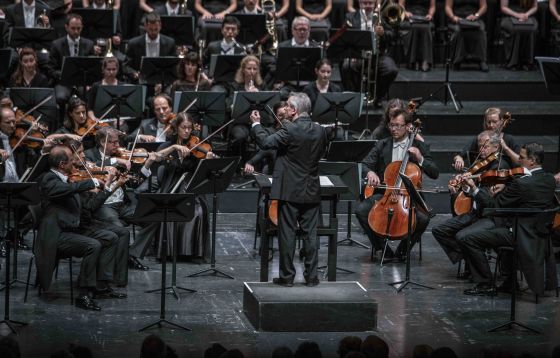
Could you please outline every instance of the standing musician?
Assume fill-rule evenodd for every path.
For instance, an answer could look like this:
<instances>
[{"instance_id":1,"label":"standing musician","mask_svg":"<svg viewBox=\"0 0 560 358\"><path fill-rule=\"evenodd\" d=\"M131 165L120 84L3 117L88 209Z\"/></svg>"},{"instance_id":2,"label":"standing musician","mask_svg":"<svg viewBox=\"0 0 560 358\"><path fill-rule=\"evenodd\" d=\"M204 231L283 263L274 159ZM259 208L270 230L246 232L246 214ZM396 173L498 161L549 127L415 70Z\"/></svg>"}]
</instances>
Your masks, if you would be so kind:
<instances>
[{"instance_id":1,"label":"standing musician","mask_svg":"<svg viewBox=\"0 0 560 358\"><path fill-rule=\"evenodd\" d=\"M506 124L505 122L500 108L490 107L485 111L484 115L483 130L496 132L500 137L501 152L505 154L504 158L508 163L511 168L517 166L520 147L516 142L513 136L503 132L503 129ZM473 140L465 147L461 153L455 155L453 166L457 171L461 171L465 166L466 162L468 167L474 161L474 157L478 151L478 142L477 138L473 138Z\"/></svg>"},{"instance_id":2,"label":"standing musician","mask_svg":"<svg viewBox=\"0 0 560 358\"><path fill-rule=\"evenodd\" d=\"M463 291L468 295L496 295L496 289L492 284L492 277L485 249L516 244L519 248L518 255L520 262L520 267L532 291L539 295L543 295L545 288L544 281L545 273L544 265L549 245L547 222L542 217L536 216L518 218L518 225L517 238L513 238L511 220L506 221L492 229L480 230L466 235L460 244L466 260L470 263L473 279L476 284L473 288ZM553 175L544 171L542 165L544 158L544 149L542 145L537 143L529 143L522 146L519 155L519 161L528 174L515 178L500 191L491 192L485 188L477 188L476 183L471 179L467 179L466 183L473 192L473 196L477 204L484 208L511 208L548 209L556 206L554 193L556 184ZM515 276L509 278L498 288L502 291L508 291L511 286L511 280L515 280ZM517 243L512 242L516 239Z\"/></svg>"},{"instance_id":3,"label":"standing musician","mask_svg":"<svg viewBox=\"0 0 560 358\"><path fill-rule=\"evenodd\" d=\"M391 133L391 137L379 140L363 161L363 172L367 178L367 184L375 188L381 184L381 178L390 162L403 160L409 138L409 134L412 123L412 118L406 110L399 109L392 112L388 125ZM431 156L428 144L413 138L412 144L408 151L411 162L417 164L425 174L434 179L439 176L439 171ZM377 200L381 198L383 194L376 194L360 202L357 206L355 214L360 224L366 233L375 250L383 250L384 240L373 232L368 223L368 215ZM416 227L412 235L411 247L420 239L429 222L428 215L416 209ZM406 241L402 240L395 253L388 247L384 258L391 259L395 257L403 261L406 253Z\"/></svg>"},{"instance_id":4,"label":"standing musician","mask_svg":"<svg viewBox=\"0 0 560 358\"><path fill-rule=\"evenodd\" d=\"M279 249L280 253L279 266L279 277L273 279L273 283L288 287L293 286L296 271L293 263L297 222L304 233L305 269L303 273L307 286L315 286L319 284L317 274L318 252L317 226L319 218L320 200L320 185L318 173L318 162L325 152L327 143L327 135L324 128L312 122L308 114L311 109L310 99L304 93L293 93L288 97L286 112L292 123L286 123L276 133L269 135L260 123L260 115L256 110L251 113L250 118L253 123L252 132L260 148L265 149L277 149L277 158L274 166L273 181L271 191L271 199L279 200L278 207Z\"/></svg>"},{"instance_id":5,"label":"standing musician","mask_svg":"<svg viewBox=\"0 0 560 358\"><path fill-rule=\"evenodd\" d=\"M464 239L466 235L478 230L485 230L493 228L495 224L493 219L481 217L481 207L477 207L469 212L455 216L436 226L432 230L432 234L441 246L453 264L458 262L463 259L463 254L459 243ZM492 131L487 130L478 135L479 158L478 163L484 161L492 154L498 153L500 146L500 137ZM509 169L508 161L502 161L495 159L481 170ZM456 195L462 190L461 185L464 175L458 175L454 178L459 182L456 186L451 184L448 186L452 195ZM466 279L471 277L470 268L465 267L464 271L459 278ZM469 175L478 173L476 172L466 174Z\"/></svg>"},{"instance_id":6,"label":"standing musician","mask_svg":"<svg viewBox=\"0 0 560 358\"><path fill-rule=\"evenodd\" d=\"M375 23L375 9L380 6L379 1L373 0L360 0L359 3L360 10L346 15L346 21L351 23L353 29L374 31L379 42L377 61L373 56L371 62L371 67L366 70L371 79L377 79L376 90L376 96L374 105L379 107L381 101L387 94L390 86L394 81L398 74L398 69L394 61L387 53L387 46L393 33L385 28L379 18L381 14L377 13L379 23ZM352 58L347 65L349 72L346 78L344 88L360 92L362 81L360 74L362 69L361 62ZM367 90L372 96L375 90L371 88Z\"/></svg>"}]
</instances>

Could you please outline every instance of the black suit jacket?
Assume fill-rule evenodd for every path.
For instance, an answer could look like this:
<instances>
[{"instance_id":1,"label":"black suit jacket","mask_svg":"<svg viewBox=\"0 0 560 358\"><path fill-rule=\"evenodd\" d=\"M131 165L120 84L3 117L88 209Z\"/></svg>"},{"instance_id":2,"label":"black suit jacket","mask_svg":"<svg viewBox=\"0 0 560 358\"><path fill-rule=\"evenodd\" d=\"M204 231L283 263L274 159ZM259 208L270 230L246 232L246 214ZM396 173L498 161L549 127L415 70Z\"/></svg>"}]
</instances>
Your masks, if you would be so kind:
<instances>
[{"instance_id":1,"label":"black suit jacket","mask_svg":"<svg viewBox=\"0 0 560 358\"><path fill-rule=\"evenodd\" d=\"M49 77L56 81L60 80L63 58L70 56L70 50L68 41L66 36L59 38L52 42L51 48L49 56L49 61L47 66ZM90 40L84 37L80 37L78 53L79 56L94 56L94 43Z\"/></svg>"},{"instance_id":2,"label":"black suit jacket","mask_svg":"<svg viewBox=\"0 0 560 358\"><path fill-rule=\"evenodd\" d=\"M129 142L134 141L138 131L143 135L150 135L155 137L157 134L157 120L154 116L154 118L143 119L137 129L135 130L126 137L126 141ZM161 138L160 142L161 141L165 141L165 138ZM166 132L167 135L171 133Z\"/></svg>"},{"instance_id":3,"label":"black suit jacket","mask_svg":"<svg viewBox=\"0 0 560 358\"><path fill-rule=\"evenodd\" d=\"M485 188L478 191L474 198L481 207L492 208L517 208L548 209L556 206L554 194L556 185L554 176L541 170L534 170L531 175L527 175L513 179L502 192L498 193L495 197L490 196L489 191ZM545 262L548 253L550 236L548 224L552 222L553 216L551 213L548 217L540 216L520 217L518 221L517 242L520 265L529 286L534 292L540 295L544 294Z\"/></svg>"},{"instance_id":4,"label":"black suit jacket","mask_svg":"<svg viewBox=\"0 0 560 358\"><path fill-rule=\"evenodd\" d=\"M378 141L363 161L364 166L363 166L362 171L364 175L369 171L373 171L382 179L386 168L392 161L393 139L394 138L390 137ZM431 156L430 150L428 145L415 139L413 142L412 146L418 148L424 158L421 168L424 173L429 177L435 179L439 176L439 170L436 165ZM410 161L419 164L410 157Z\"/></svg>"},{"instance_id":5,"label":"black suit jacket","mask_svg":"<svg viewBox=\"0 0 560 358\"><path fill-rule=\"evenodd\" d=\"M140 70L141 58L146 56L146 46L145 35L141 35L131 39L128 43L126 54L126 59L123 66L123 73L130 76L135 72ZM174 39L160 33L160 49L159 56L175 56L176 54Z\"/></svg>"},{"instance_id":6,"label":"black suit jacket","mask_svg":"<svg viewBox=\"0 0 560 358\"><path fill-rule=\"evenodd\" d=\"M379 46L380 50L385 51L392 38L394 34L390 27L383 23L384 30L384 34L380 37L379 42ZM351 29L361 30L361 11L354 11L356 12L346 13L346 22L351 22Z\"/></svg>"},{"instance_id":7,"label":"black suit jacket","mask_svg":"<svg viewBox=\"0 0 560 358\"><path fill-rule=\"evenodd\" d=\"M277 149L277 158L274 166L271 198L296 203L320 203L320 185L318 173L318 163L325 152L328 141L324 128L317 124L312 122L310 116L302 116L291 123L285 122L283 127L276 132L270 135L262 125L257 125L252 128L252 132L260 149Z\"/></svg>"},{"instance_id":8,"label":"black suit jacket","mask_svg":"<svg viewBox=\"0 0 560 358\"><path fill-rule=\"evenodd\" d=\"M278 47L295 47L293 46L292 45L292 39L290 39L279 43ZM310 38L309 39L309 47L319 47L320 45L319 43L314 40Z\"/></svg>"},{"instance_id":9,"label":"black suit jacket","mask_svg":"<svg viewBox=\"0 0 560 358\"><path fill-rule=\"evenodd\" d=\"M11 27L25 27L25 23L23 5L24 1L19 2L21 3L11 5L6 8L5 13L6 29L9 29ZM37 22L37 18L45 11L50 20L50 10L44 5L36 0L35 5L35 25Z\"/></svg>"}]
</instances>

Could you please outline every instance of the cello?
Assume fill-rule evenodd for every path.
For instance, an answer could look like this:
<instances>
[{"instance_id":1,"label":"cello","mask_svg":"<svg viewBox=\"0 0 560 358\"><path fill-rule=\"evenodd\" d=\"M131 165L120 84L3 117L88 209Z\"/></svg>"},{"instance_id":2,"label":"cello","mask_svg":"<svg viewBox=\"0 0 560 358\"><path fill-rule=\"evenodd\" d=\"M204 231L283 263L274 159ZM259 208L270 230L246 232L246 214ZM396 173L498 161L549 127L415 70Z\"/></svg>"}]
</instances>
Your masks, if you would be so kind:
<instances>
[{"instance_id":1,"label":"cello","mask_svg":"<svg viewBox=\"0 0 560 358\"><path fill-rule=\"evenodd\" d=\"M410 214L411 216L411 228L413 232L416 224L416 215L410 212L410 198L406 190L401 190L402 182L400 174L408 176L416 188L421 187L422 177L422 171L418 165L409 161L409 150L420 129L421 122L418 118L414 123L415 127L408 136L408 143L405 149L405 154L402 161L394 161L387 166L384 173L384 181L388 187L393 188L386 190L383 197L374 204L368 215L368 223L373 232L382 237L395 240L404 238L408 233L408 220Z\"/></svg>"}]
</instances>

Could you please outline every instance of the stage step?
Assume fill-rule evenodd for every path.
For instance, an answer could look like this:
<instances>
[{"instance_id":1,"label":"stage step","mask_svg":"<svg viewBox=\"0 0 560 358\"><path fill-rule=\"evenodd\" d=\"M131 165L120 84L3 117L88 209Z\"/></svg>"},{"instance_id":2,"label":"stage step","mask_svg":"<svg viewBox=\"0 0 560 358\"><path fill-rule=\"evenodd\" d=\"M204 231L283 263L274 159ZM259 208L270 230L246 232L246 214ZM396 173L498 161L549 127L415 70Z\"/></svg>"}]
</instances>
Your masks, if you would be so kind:
<instances>
[{"instance_id":1,"label":"stage step","mask_svg":"<svg viewBox=\"0 0 560 358\"><path fill-rule=\"evenodd\" d=\"M297 283L292 287L284 287L268 282L244 282L243 311L255 329L260 331L283 332L354 332L371 331L377 328L377 319L378 305L363 286L357 282L332 282L322 281L317 287L307 287L302 283Z\"/></svg>"}]
</instances>

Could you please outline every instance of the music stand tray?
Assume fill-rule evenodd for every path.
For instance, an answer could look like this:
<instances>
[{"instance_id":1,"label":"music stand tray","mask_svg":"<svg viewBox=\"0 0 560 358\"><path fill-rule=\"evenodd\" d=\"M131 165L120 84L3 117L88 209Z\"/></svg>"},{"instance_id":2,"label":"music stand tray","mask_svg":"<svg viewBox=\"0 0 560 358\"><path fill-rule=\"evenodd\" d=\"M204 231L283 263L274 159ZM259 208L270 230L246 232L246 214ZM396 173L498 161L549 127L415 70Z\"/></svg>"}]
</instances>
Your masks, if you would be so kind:
<instances>
[{"instance_id":1,"label":"music stand tray","mask_svg":"<svg viewBox=\"0 0 560 358\"><path fill-rule=\"evenodd\" d=\"M244 44L252 44L264 37L268 33L266 29L266 14L251 14L235 13L230 15L237 18L240 21L241 25L239 30L238 41Z\"/></svg>"},{"instance_id":2,"label":"music stand tray","mask_svg":"<svg viewBox=\"0 0 560 358\"><path fill-rule=\"evenodd\" d=\"M342 60L348 58L363 58L362 51L370 51L375 55L376 45L376 35L371 31L348 29L327 48L327 57L333 61ZM334 28L331 32L331 36L337 32Z\"/></svg>"},{"instance_id":3,"label":"music stand tray","mask_svg":"<svg viewBox=\"0 0 560 358\"><path fill-rule=\"evenodd\" d=\"M278 53L277 70L276 74L278 79L284 81L294 81L298 82L305 81L313 81L316 77L314 71L315 64L322 58L322 48L318 47L296 48L298 47L278 47Z\"/></svg>"},{"instance_id":4,"label":"music stand tray","mask_svg":"<svg viewBox=\"0 0 560 358\"><path fill-rule=\"evenodd\" d=\"M172 37L175 41L176 45L182 46L183 45L194 46L195 33L194 32L194 17L192 16L183 15L171 16L164 15L160 16L162 25L161 33L168 36Z\"/></svg>"},{"instance_id":5,"label":"music stand tray","mask_svg":"<svg viewBox=\"0 0 560 358\"><path fill-rule=\"evenodd\" d=\"M224 92L199 91L195 92L180 91L176 91L174 101L174 112L176 113L180 112L181 108L184 108L196 98L197 100L187 112L192 117L195 122L198 122L208 126L219 126L225 121L225 100L226 96Z\"/></svg>"},{"instance_id":6,"label":"music stand tray","mask_svg":"<svg viewBox=\"0 0 560 358\"><path fill-rule=\"evenodd\" d=\"M72 57L68 56L63 58L62 67L61 79L60 83L67 86L72 86L83 87L91 85L95 82L100 81L102 77L102 57L86 56L80 56Z\"/></svg>"},{"instance_id":7,"label":"music stand tray","mask_svg":"<svg viewBox=\"0 0 560 358\"><path fill-rule=\"evenodd\" d=\"M236 71L240 66L240 64L245 55L219 55L213 54L210 59L209 76L214 79L214 82L232 82L234 79Z\"/></svg>"},{"instance_id":8,"label":"music stand tray","mask_svg":"<svg viewBox=\"0 0 560 358\"><path fill-rule=\"evenodd\" d=\"M107 118L112 118L129 117L136 118L141 117L145 107L146 91L146 87L142 85L119 85L113 86L109 85L97 86L97 92L94 101L93 109L96 116L99 116L106 112L113 104L116 107L107 114Z\"/></svg>"},{"instance_id":9,"label":"music stand tray","mask_svg":"<svg viewBox=\"0 0 560 358\"><path fill-rule=\"evenodd\" d=\"M46 49L50 49L52 41L56 40L56 34L54 28L36 28L14 27L10 29L9 36L9 43L11 48L31 47L37 50Z\"/></svg>"},{"instance_id":10,"label":"music stand tray","mask_svg":"<svg viewBox=\"0 0 560 358\"><path fill-rule=\"evenodd\" d=\"M71 12L81 15L83 20L83 30L81 36L91 39L104 38L110 38L117 33L117 27L118 11L111 9L76 8Z\"/></svg>"},{"instance_id":11,"label":"music stand tray","mask_svg":"<svg viewBox=\"0 0 560 358\"><path fill-rule=\"evenodd\" d=\"M363 94L354 92L345 92L341 93L319 93L312 114L313 121L326 124L331 123L343 123L350 124L356 121L360 117L364 99Z\"/></svg>"},{"instance_id":12,"label":"music stand tray","mask_svg":"<svg viewBox=\"0 0 560 358\"><path fill-rule=\"evenodd\" d=\"M195 208L195 196L192 194L168 194L140 193L138 196L138 203L132 219L136 222L162 222L165 231L162 236L162 250L167 250L167 222L181 222L193 220ZM167 253L162 251L161 260L162 267L161 288L161 293L160 298L161 302L160 313L160 319L155 322L141 328L139 331L143 331L156 325L161 328L162 323L166 323L174 327L190 331L191 329L172 322L165 318L165 310L166 286L166 263Z\"/></svg>"},{"instance_id":13,"label":"music stand tray","mask_svg":"<svg viewBox=\"0 0 560 358\"><path fill-rule=\"evenodd\" d=\"M280 101L280 93L276 91L250 92L240 91L234 93L232 114L232 118L235 118L235 123L243 123L250 124L249 117L252 111L256 110L260 112L262 123L267 124L274 123L275 119L266 108L268 105L271 109L272 106Z\"/></svg>"},{"instance_id":14,"label":"music stand tray","mask_svg":"<svg viewBox=\"0 0 560 358\"><path fill-rule=\"evenodd\" d=\"M10 318L10 287L12 283L10 280L10 270L11 266L10 259L10 246L14 245L15 250L17 250L17 222L15 227L10 226L12 214L12 209L20 207L38 204L40 199L40 194L38 188L37 183L33 182L23 183L6 183L0 183L0 204L8 214L6 222L7 227L6 242L5 283L4 290L5 290L4 315L4 320L0 321L0 324L5 324L14 334L18 334L14 325L26 326L28 323L12 320Z\"/></svg>"},{"instance_id":15,"label":"music stand tray","mask_svg":"<svg viewBox=\"0 0 560 358\"><path fill-rule=\"evenodd\" d=\"M204 159L199 162L195 172L186 186L185 191L201 195L206 194L213 194L212 219L211 246L211 263L210 268L198 271L186 277L198 277L202 275L208 274L216 276L221 276L225 278L234 279L234 277L216 268L215 249L216 251L216 231L217 209L218 202L217 199L217 194L225 191L228 187L236 171L241 157L227 157L215 159Z\"/></svg>"},{"instance_id":16,"label":"music stand tray","mask_svg":"<svg viewBox=\"0 0 560 358\"><path fill-rule=\"evenodd\" d=\"M173 83L177 77L176 72L176 67L179 62L179 58L173 56L151 57L147 57L143 56L141 60L140 68L141 78L148 84L161 84L164 89L166 84Z\"/></svg>"},{"instance_id":17,"label":"music stand tray","mask_svg":"<svg viewBox=\"0 0 560 358\"><path fill-rule=\"evenodd\" d=\"M327 161L339 162L361 162L376 144L378 140L361 140L357 141L330 141L326 157Z\"/></svg>"}]
</instances>

